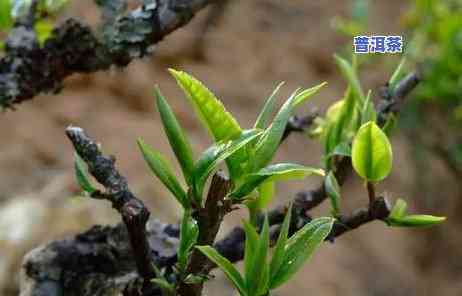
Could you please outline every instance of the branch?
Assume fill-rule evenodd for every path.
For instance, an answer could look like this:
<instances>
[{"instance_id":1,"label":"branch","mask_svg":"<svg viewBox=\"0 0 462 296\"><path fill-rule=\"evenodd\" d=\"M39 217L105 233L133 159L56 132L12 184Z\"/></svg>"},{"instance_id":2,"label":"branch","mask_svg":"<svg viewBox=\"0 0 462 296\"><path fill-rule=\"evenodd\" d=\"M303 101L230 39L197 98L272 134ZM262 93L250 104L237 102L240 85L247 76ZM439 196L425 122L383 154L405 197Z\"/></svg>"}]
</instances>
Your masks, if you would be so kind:
<instances>
[{"instance_id":1,"label":"branch","mask_svg":"<svg viewBox=\"0 0 462 296\"><path fill-rule=\"evenodd\" d=\"M187 24L197 12L210 4L214 0L153 0L151 4L145 4L123 15L118 10L119 15L108 17L105 10L105 19L100 36L95 35L89 27L72 18L57 26L41 48L38 42L30 19L25 22L18 22L11 31L7 39L5 48L6 54L0 61L0 107L10 108L41 93L47 92L56 93L61 89L65 78L76 73L89 73L106 70L113 66L122 67L127 65L134 59L143 57L153 52L153 46L173 31ZM99 0L101 4L108 0ZM106 6L114 4L109 1ZM123 4L125 1L119 0Z\"/></svg>"},{"instance_id":2,"label":"branch","mask_svg":"<svg viewBox=\"0 0 462 296\"><path fill-rule=\"evenodd\" d=\"M220 171L213 176L205 205L203 208L196 209L192 216L198 221L199 233L197 245L213 245L224 216L231 210L231 200L224 201L232 186L231 181ZM199 250L194 249L190 257L186 270L186 275L191 274L208 275L210 262ZM178 289L179 295L188 296L198 296L202 295L203 283L188 284L181 280Z\"/></svg>"},{"instance_id":3,"label":"branch","mask_svg":"<svg viewBox=\"0 0 462 296\"><path fill-rule=\"evenodd\" d=\"M71 141L77 153L87 164L90 173L100 184L104 186L106 191L104 193L100 192L95 193L93 197L106 199L111 202L113 207L119 212L128 231L130 242L134 255L137 269L139 274L144 280L145 286L149 284L151 279L155 277L155 272L153 266L153 262L146 232L146 224L149 219L150 213L141 200L135 197L133 193L129 190L126 178L121 175L115 167L115 161L114 157L104 156L99 149L97 144L90 138L85 133L82 128L69 126L66 130L66 134Z\"/></svg>"},{"instance_id":4,"label":"branch","mask_svg":"<svg viewBox=\"0 0 462 296\"><path fill-rule=\"evenodd\" d=\"M381 101L378 108L378 121L380 126L383 126L390 115L399 113L405 98L417 85L421 80L421 75L417 72L410 74L400 81L393 92L390 90L388 84L383 92ZM359 210L351 216L342 217L334 226L331 236L335 237L371 221L378 219L383 219L387 217L389 212L387 203L383 198L379 198L370 204L369 208ZM293 201L293 207L292 224L299 228L311 220L308 211L316 207L328 198L324 186L322 182L315 190L298 192ZM243 248L245 239L244 230L240 227L236 227L222 240L218 242L215 246L223 255L234 262L243 259ZM343 185L352 170L351 161L348 157L336 158L333 166L335 175L340 186ZM268 216L270 225L281 224L287 211L287 205L282 205L268 212ZM302 124L300 128L286 127L286 138L292 132L300 132L310 125ZM297 122L297 118L293 117L291 122ZM262 220L262 216L260 216L260 225Z\"/></svg>"}]
</instances>

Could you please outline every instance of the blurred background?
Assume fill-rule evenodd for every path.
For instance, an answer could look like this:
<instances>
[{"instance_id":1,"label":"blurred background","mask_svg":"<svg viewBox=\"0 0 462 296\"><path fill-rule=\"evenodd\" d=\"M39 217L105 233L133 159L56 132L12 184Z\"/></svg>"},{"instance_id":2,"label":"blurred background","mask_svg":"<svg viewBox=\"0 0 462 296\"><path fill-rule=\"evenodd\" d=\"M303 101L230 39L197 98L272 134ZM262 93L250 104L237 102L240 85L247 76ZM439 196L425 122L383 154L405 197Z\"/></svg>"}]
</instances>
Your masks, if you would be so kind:
<instances>
[{"instance_id":1,"label":"blurred background","mask_svg":"<svg viewBox=\"0 0 462 296\"><path fill-rule=\"evenodd\" d=\"M160 43L154 56L136 61L125 68L89 75L75 75L65 81L65 86L61 94L40 96L0 115L0 295L10 296L18 294L18 271L24 254L43 243L80 233L95 224L116 224L120 219L107 203L78 197L79 190L74 179L73 150L63 131L70 124L79 125L101 142L105 151L116 156L119 169L128 179L133 191L149 205L154 217L166 222L177 223L180 211L174 201L148 170L136 146L136 138L140 137L175 161L162 131L152 95L154 85L158 84L190 136L197 154L211 143L180 91L165 69L172 67L190 72L210 87L244 126L250 127L267 97L278 82L287 81L278 102L298 86L308 87L327 80L328 85L311 101L298 111L301 115L317 108L322 113L330 103L341 98L346 84L341 78L332 57L335 52L350 57L354 35L404 35L406 68L411 71L419 65L428 78L410 97L400 119L400 126L393 135L394 171L378 189L394 199L400 197L408 201L412 211L447 216L447 223L428 229L392 229L379 222L371 223L341 237L333 244L325 244L293 281L273 293L277 295L407 296L412 295L462 295L462 182L462 133L462 1L400 0L377 1L231 0L220 10L204 10L186 27L173 33ZM379 99L378 90L388 80L402 55L372 54L360 59L360 75L364 89L372 89L375 100ZM309 165L321 165L321 144L303 135L293 135L279 150L277 158ZM342 190L343 209L346 213L366 203L367 195L359 179L351 178ZM72 16L96 25L100 12L91 1L71 1L60 17L65 18ZM312 178L305 181L280 184L275 205L288 200L298 191L315 187L321 180ZM215 271L216 280L208 282L207 295L236 295L219 270ZM244 211L228 216L221 232L225 233L244 217ZM324 205L313 214L328 215L328 207Z\"/></svg>"}]
</instances>

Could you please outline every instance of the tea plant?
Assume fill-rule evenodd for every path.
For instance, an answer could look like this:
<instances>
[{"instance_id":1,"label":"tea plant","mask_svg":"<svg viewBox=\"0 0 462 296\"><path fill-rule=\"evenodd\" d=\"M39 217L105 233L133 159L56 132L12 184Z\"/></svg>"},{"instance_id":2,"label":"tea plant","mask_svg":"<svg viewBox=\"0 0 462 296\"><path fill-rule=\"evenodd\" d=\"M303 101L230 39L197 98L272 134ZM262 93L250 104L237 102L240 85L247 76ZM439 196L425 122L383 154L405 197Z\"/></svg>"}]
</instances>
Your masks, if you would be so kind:
<instances>
[{"instance_id":1,"label":"tea plant","mask_svg":"<svg viewBox=\"0 0 462 296\"><path fill-rule=\"evenodd\" d=\"M428 226L442 222L445 218L427 215L407 215L405 201L399 198L391 210L385 198L376 194L376 186L391 173L393 158L392 149L388 136L402 101L417 83L417 76L412 73L400 81L396 81L401 68L394 73L389 84L393 100L384 97L378 109L374 105L372 91L364 92L357 76L355 64L337 56L335 60L349 85L343 98L332 104L323 118L319 117L308 124L298 117L292 117L296 108L305 103L324 87L325 82L310 88L294 90L273 117L280 83L270 95L252 128L244 129L213 93L194 77L182 71L170 70L202 124L208 131L214 143L197 157L179 121L158 88L154 92L157 107L166 136L180 166L183 180L178 180L167 158L141 139L137 140L140 151L152 173L161 181L183 209L176 263L172 268L159 269L150 262L142 262L147 258L140 247L147 242L142 238L146 217L140 225L132 225L139 213L146 211L143 203L131 194L123 178L115 169L113 160L102 155L97 145L78 128L70 127L67 132L76 149L76 177L81 187L90 197L110 199L121 214L129 231L140 275L145 279L144 289L151 284L160 287L165 295L202 295L203 283L210 279L209 274L215 265L222 269L240 295L251 296L269 295L272 290L286 283L310 258L323 241L331 239L372 220L381 220L392 227L413 227ZM271 163L280 144L290 132L299 130L323 142L324 150L321 168L292 163ZM291 204L269 211L268 207L275 195L275 183L282 181L305 178L311 176L324 179L319 190L319 200L298 198ZM215 238L226 214L242 206L248 210L248 219L241 224L245 239L244 247L238 258L232 258ZM341 188L350 167L363 179L368 197L368 207L348 216L342 212ZM328 197L331 202L331 216L313 219L305 212L316 206ZM102 193L92 184L82 159L88 164L89 172L107 189ZM232 263L239 259L245 260L242 274ZM127 212L127 206L134 201L137 211ZM232 232L224 240L232 241L236 232ZM221 168L223 163L226 168L226 175ZM277 230L273 235L269 228ZM239 248L237 238L234 247ZM271 246L275 246L271 256Z\"/></svg>"}]
</instances>

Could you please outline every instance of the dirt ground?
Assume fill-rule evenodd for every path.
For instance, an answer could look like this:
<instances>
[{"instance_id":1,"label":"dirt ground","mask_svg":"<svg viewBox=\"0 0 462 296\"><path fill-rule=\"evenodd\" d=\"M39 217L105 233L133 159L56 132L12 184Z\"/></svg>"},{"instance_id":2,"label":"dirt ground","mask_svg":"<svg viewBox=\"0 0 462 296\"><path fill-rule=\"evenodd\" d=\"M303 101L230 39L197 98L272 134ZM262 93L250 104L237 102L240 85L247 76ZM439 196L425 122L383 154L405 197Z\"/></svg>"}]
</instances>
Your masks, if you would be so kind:
<instances>
[{"instance_id":1,"label":"dirt ground","mask_svg":"<svg viewBox=\"0 0 462 296\"><path fill-rule=\"evenodd\" d=\"M348 14L350 1L310 1L244 0L232 2L221 21L206 36L203 59L197 59L192 52L206 13L194 19L191 24L166 38L159 46L155 55L133 63L125 69L84 76L74 76L66 81L64 90L57 96L43 95L23 104L14 112L0 114L0 295L17 295L17 272L22 256L29 250L45 242L78 233L95 224L114 224L120 219L107 203L75 197L78 190L74 180L72 149L64 134L64 128L70 124L79 125L101 142L104 150L116 156L119 168L128 178L134 192L148 204L154 216L164 221L177 222L179 211L172 198L150 174L136 146L136 139L140 137L175 161L163 135L152 97L153 86L158 84L187 130L197 154L211 143L180 91L165 69L171 67L192 73L212 89L244 126L250 127L265 98L279 81L287 81L280 99L298 86L311 86L325 80L330 84L299 113L316 107L322 110L342 95L345 85L333 63L332 55L350 41L334 32L330 24L334 16ZM449 217L448 222L436 229L419 230L391 229L376 221L340 238L333 244L326 244L290 283L276 291L274 295L408 296L413 295L462 295L462 275L460 221L454 209L461 194L456 183L438 161L429 159L434 175L435 201L425 209ZM395 170L380 188L394 198L405 197L413 209L419 209L419 190L413 186L416 175L410 156L414 147L399 132L393 137ZM371 33L401 33L398 16L406 7L402 0L372 1ZM320 164L320 145L298 134L281 147L277 158L312 165ZM352 179L342 191L345 212L366 202L365 191L358 180ZM365 88L377 90L390 74L374 66L368 66L361 73ZM298 190L315 186L320 179L312 178L305 181L278 185L278 204L288 199ZM73 4L67 14L94 22L98 17L96 9L85 1ZM218 270L216 280L207 285L208 295L234 295L233 289ZM227 218L222 233L238 223L244 213L236 213ZM325 204L316 214L328 214Z\"/></svg>"}]
</instances>

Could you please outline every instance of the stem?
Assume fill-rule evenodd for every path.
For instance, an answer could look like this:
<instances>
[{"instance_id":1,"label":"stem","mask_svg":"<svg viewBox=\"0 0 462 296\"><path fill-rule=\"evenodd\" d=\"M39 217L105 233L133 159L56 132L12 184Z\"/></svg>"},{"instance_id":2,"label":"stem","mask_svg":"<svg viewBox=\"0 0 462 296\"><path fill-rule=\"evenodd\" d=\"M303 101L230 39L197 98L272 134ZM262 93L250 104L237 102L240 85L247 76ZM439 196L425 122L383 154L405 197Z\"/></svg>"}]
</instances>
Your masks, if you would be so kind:
<instances>
[{"instance_id":1,"label":"stem","mask_svg":"<svg viewBox=\"0 0 462 296\"><path fill-rule=\"evenodd\" d=\"M226 213L231 210L231 203L224 200L233 185L220 170L213 176L205 205L203 208L197 208L193 214L194 219L198 222L199 233L197 245L213 245L220 226ZM185 276L190 274L207 275L210 270L208 267L211 263L199 250L193 249L186 268ZM178 285L178 294L184 296L201 296L203 287L203 283L189 284L182 281Z\"/></svg>"},{"instance_id":2,"label":"stem","mask_svg":"<svg viewBox=\"0 0 462 296\"><path fill-rule=\"evenodd\" d=\"M371 182L368 181L367 184L367 188L369 200L369 204L370 206L374 203L376 195L375 194L375 185Z\"/></svg>"}]
</instances>

